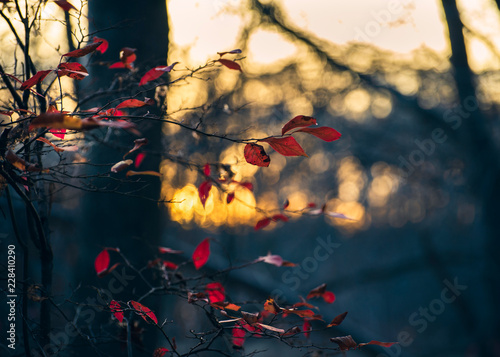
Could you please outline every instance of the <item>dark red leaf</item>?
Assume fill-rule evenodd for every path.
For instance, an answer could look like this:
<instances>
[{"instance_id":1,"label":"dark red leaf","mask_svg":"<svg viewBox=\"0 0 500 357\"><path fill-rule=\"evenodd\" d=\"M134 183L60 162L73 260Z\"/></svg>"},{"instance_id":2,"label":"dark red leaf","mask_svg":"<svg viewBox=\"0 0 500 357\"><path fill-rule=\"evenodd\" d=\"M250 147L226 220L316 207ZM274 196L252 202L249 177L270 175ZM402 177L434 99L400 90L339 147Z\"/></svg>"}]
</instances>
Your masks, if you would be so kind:
<instances>
[{"instance_id":1,"label":"dark red leaf","mask_svg":"<svg viewBox=\"0 0 500 357\"><path fill-rule=\"evenodd\" d=\"M283 205L283 209L285 210L289 207L289 203L290 204L288 199L286 199Z\"/></svg>"},{"instance_id":2,"label":"dark red leaf","mask_svg":"<svg viewBox=\"0 0 500 357\"><path fill-rule=\"evenodd\" d=\"M300 127L307 127L312 125L316 125L317 123L316 119L312 117L300 115L298 115L285 124L282 129L282 135L293 129Z\"/></svg>"},{"instance_id":3,"label":"dark red leaf","mask_svg":"<svg viewBox=\"0 0 500 357\"><path fill-rule=\"evenodd\" d=\"M75 50L67 53L62 56L66 57L71 57L75 58L82 57L95 51L102 43L103 42L95 42L93 43L88 45L80 49Z\"/></svg>"},{"instance_id":4,"label":"dark red leaf","mask_svg":"<svg viewBox=\"0 0 500 357\"><path fill-rule=\"evenodd\" d=\"M137 150L141 147L148 144L148 140L149 139L145 138L134 139L134 147L126 153L123 157L124 158L130 154L131 153Z\"/></svg>"},{"instance_id":5,"label":"dark red leaf","mask_svg":"<svg viewBox=\"0 0 500 357\"><path fill-rule=\"evenodd\" d=\"M235 196L234 192L230 192L232 193L228 193L226 201L227 201L227 204L229 204L233 201Z\"/></svg>"},{"instance_id":6,"label":"dark red leaf","mask_svg":"<svg viewBox=\"0 0 500 357\"><path fill-rule=\"evenodd\" d=\"M110 309L113 313L115 317L119 322L123 322L124 316L123 310L122 310L120 305L117 301L113 300L112 300L109 305Z\"/></svg>"},{"instance_id":7,"label":"dark red leaf","mask_svg":"<svg viewBox=\"0 0 500 357\"><path fill-rule=\"evenodd\" d=\"M210 176L211 171L210 166L208 163L206 164L205 164L203 168L203 172L205 176Z\"/></svg>"},{"instance_id":8,"label":"dark red leaf","mask_svg":"<svg viewBox=\"0 0 500 357\"><path fill-rule=\"evenodd\" d=\"M147 83L160 77L164 74L170 72L173 68L178 62L174 62L174 63L168 66L158 66L153 68L144 74L139 83L139 87Z\"/></svg>"},{"instance_id":9,"label":"dark red leaf","mask_svg":"<svg viewBox=\"0 0 500 357\"><path fill-rule=\"evenodd\" d=\"M323 297L324 300L328 303L333 303L335 299L335 295L332 292L326 291L326 284L321 284L321 285L315 288L310 291L306 298L308 299L318 297Z\"/></svg>"},{"instance_id":10,"label":"dark red leaf","mask_svg":"<svg viewBox=\"0 0 500 357\"><path fill-rule=\"evenodd\" d=\"M65 76L78 80L81 80L88 76L88 72L86 68L82 65L80 63L74 62L70 62L72 63L62 63L58 65L57 75L60 77Z\"/></svg>"},{"instance_id":11,"label":"dark red leaf","mask_svg":"<svg viewBox=\"0 0 500 357\"><path fill-rule=\"evenodd\" d=\"M206 200L208 199L210 190L211 190L212 185L211 181L206 180L200 184L199 189L198 188L200 200L203 206L204 208L205 206Z\"/></svg>"},{"instance_id":12,"label":"dark red leaf","mask_svg":"<svg viewBox=\"0 0 500 357\"><path fill-rule=\"evenodd\" d=\"M327 325L327 327L331 327L340 325L343 321L347 315L348 313L349 312L345 312L341 314L340 314L333 319L330 324Z\"/></svg>"},{"instance_id":13,"label":"dark red leaf","mask_svg":"<svg viewBox=\"0 0 500 357\"><path fill-rule=\"evenodd\" d=\"M178 267L178 265L172 262L168 261L163 261L163 266L168 269L172 270L176 270Z\"/></svg>"},{"instance_id":14,"label":"dark red leaf","mask_svg":"<svg viewBox=\"0 0 500 357\"><path fill-rule=\"evenodd\" d=\"M134 309L135 309L137 314L141 316L145 321L150 322L148 318L152 320L155 324L158 324L158 321L156 315L147 307L135 301L130 301L130 303Z\"/></svg>"},{"instance_id":15,"label":"dark red leaf","mask_svg":"<svg viewBox=\"0 0 500 357\"><path fill-rule=\"evenodd\" d=\"M93 43L100 43L100 44L96 49L96 51L101 52L99 53L104 54L107 50L109 46L109 45L108 41L102 38L96 37L93 38Z\"/></svg>"},{"instance_id":16,"label":"dark red leaf","mask_svg":"<svg viewBox=\"0 0 500 357\"><path fill-rule=\"evenodd\" d=\"M163 357L169 350L167 348L161 347L155 350L153 354L153 357Z\"/></svg>"},{"instance_id":17,"label":"dark red leaf","mask_svg":"<svg viewBox=\"0 0 500 357\"><path fill-rule=\"evenodd\" d=\"M247 143L244 150L244 155L247 162L254 165L262 167L268 167L270 163L270 157L266 153L264 149L261 145L251 143Z\"/></svg>"},{"instance_id":18,"label":"dark red leaf","mask_svg":"<svg viewBox=\"0 0 500 357\"><path fill-rule=\"evenodd\" d=\"M234 61L225 59L219 59L218 62L219 62L223 65L230 69L237 70L239 70L241 73L242 71L240 65Z\"/></svg>"},{"instance_id":19,"label":"dark red leaf","mask_svg":"<svg viewBox=\"0 0 500 357\"><path fill-rule=\"evenodd\" d=\"M126 47L120 51L120 59L123 63L127 63L129 64L135 61L136 60L136 56L135 53L136 49L132 48Z\"/></svg>"},{"instance_id":20,"label":"dark red leaf","mask_svg":"<svg viewBox=\"0 0 500 357\"><path fill-rule=\"evenodd\" d=\"M108 270L109 265L110 261L110 257L108 252L107 249L105 249L99 253L95 260L94 265L97 275L100 276L106 271Z\"/></svg>"},{"instance_id":21,"label":"dark red leaf","mask_svg":"<svg viewBox=\"0 0 500 357\"><path fill-rule=\"evenodd\" d=\"M305 132L313 135L327 142L331 142L337 140L341 137L340 133L334 129L329 127L320 127L316 128L304 128L296 131L299 132Z\"/></svg>"},{"instance_id":22,"label":"dark red leaf","mask_svg":"<svg viewBox=\"0 0 500 357\"><path fill-rule=\"evenodd\" d=\"M280 220L284 222L288 222L289 218L286 216L282 214L276 214L272 216L271 219L275 222Z\"/></svg>"},{"instance_id":23,"label":"dark red leaf","mask_svg":"<svg viewBox=\"0 0 500 357\"><path fill-rule=\"evenodd\" d=\"M225 290L221 283L217 282L213 282L206 285L205 291L209 298L210 303L224 302L225 298Z\"/></svg>"},{"instance_id":24,"label":"dark red leaf","mask_svg":"<svg viewBox=\"0 0 500 357\"><path fill-rule=\"evenodd\" d=\"M116 62L109 66L109 68L114 68L112 69L121 68L127 68L127 67L124 63L120 62Z\"/></svg>"},{"instance_id":25,"label":"dark red leaf","mask_svg":"<svg viewBox=\"0 0 500 357\"><path fill-rule=\"evenodd\" d=\"M351 349L355 349L357 346L357 344L353 339L351 335L347 335L349 336L345 336L330 338L330 341L335 343L339 345L340 350L345 351Z\"/></svg>"},{"instance_id":26,"label":"dark red leaf","mask_svg":"<svg viewBox=\"0 0 500 357\"><path fill-rule=\"evenodd\" d=\"M271 218L266 217L266 218L259 220L256 224L254 228L256 231L261 229L269 225L272 220L271 219Z\"/></svg>"},{"instance_id":27,"label":"dark red leaf","mask_svg":"<svg viewBox=\"0 0 500 357\"><path fill-rule=\"evenodd\" d=\"M358 346L360 347L366 345L377 345L382 347L386 347L387 348L392 346L393 345L399 343L397 342L382 342L373 340L367 343L360 343Z\"/></svg>"},{"instance_id":28,"label":"dark red leaf","mask_svg":"<svg viewBox=\"0 0 500 357\"><path fill-rule=\"evenodd\" d=\"M66 12L67 12L72 9L77 10L73 5L66 0L54 0L54 2Z\"/></svg>"},{"instance_id":29,"label":"dark red leaf","mask_svg":"<svg viewBox=\"0 0 500 357\"><path fill-rule=\"evenodd\" d=\"M250 182L237 182L240 186L244 187L250 191L253 191L253 184Z\"/></svg>"},{"instance_id":30,"label":"dark red leaf","mask_svg":"<svg viewBox=\"0 0 500 357\"><path fill-rule=\"evenodd\" d=\"M308 338L310 337L311 325L308 319L304 319L303 326L302 330L304 331L304 335L307 339Z\"/></svg>"},{"instance_id":31,"label":"dark red leaf","mask_svg":"<svg viewBox=\"0 0 500 357\"><path fill-rule=\"evenodd\" d=\"M24 82L22 84L20 88L20 90L24 91L41 82L52 70L45 70L41 71L38 71L35 75Z\"/></svg>"},{"instance_id":32,"label":"dark red leaf","mask_svg":"<svg viewBox=\"0 0 500 357\"><path fill-rule=\"evenodd\" d=\"M210 249L209 238L206 238L198 245L193 253L192 257L193 263L195 267L197 270L204 266L208 260L210 255Z\"/></svg>"},{"instance_id":33,"label":"dark red leaf","mask_svg":"<svg viewBox=\"0 0 500 357\"><path fill-rule=\"evenodd\" d=\"M260 140L266 142L276 151L284 156L307 156L307 155L302 148L293 137L287 137L283 138L271 138Z\"/></svg>"}]
</instances>

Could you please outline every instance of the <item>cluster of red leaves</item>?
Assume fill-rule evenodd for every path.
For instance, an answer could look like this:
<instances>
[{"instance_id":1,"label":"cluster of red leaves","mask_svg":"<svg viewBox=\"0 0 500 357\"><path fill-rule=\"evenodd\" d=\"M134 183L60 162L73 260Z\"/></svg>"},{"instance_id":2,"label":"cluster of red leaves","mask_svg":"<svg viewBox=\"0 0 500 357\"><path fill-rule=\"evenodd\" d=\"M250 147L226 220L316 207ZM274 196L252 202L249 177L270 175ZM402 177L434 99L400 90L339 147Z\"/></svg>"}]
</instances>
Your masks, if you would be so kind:
<instances>
[{"instance_id":1,"label":"cluster of red leaves","mask_svg":"<svg viewBox=\"0 0 500 357\"><path fill-rule=\"evenodd\" d=\"M311 125L317 125L316 119L308 116L298 115L285 124L282 129L281 137L273 137L257 140L257 142L264 142L270 145L277 152L284 156L308 156L298 142L291 135L298 132L304 132L315 136L327 142L331 142L337 140L341 137L340 133L334 129L329 127L324 127L310 128ZM261 145L254 143L248 143L245 147L244 154L246 161L251 164L258 166L265 167L269 166L270 162L270 158Z\"/></svg>"}]
</instances>

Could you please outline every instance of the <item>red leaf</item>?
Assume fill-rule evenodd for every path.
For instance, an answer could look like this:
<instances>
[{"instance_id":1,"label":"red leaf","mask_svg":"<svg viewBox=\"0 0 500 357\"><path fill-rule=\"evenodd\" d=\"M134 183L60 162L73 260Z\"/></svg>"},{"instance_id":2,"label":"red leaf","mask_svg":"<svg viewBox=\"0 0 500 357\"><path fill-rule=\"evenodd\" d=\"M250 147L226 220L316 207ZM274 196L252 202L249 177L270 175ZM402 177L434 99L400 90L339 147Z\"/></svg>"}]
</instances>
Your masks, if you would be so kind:
<instances>
[{"instance_id":1,"label":"red leaf","mask_svg":"<svg viewBox=\"0 0 500 357\"><path fill-rule=\"evenodd\" d=\"M22 84L20 88L20 90L24 91L41 82L52 70L45 70L41 71L38 71L35 75L24 82Z\"/></svg>"},{"instance_id":2,"label":"red leaf","mask_svg":"<svg viewBox=\"0 0 500 357\"><path fill-rule=\"evenodd\" d=\"M238 348L242 348L245 340L245 336L246 332L243 328L237 327L236 327L232 329L232 335L233 337L232 342L234 346Z\"/></svg>"},{"instance_id":3,"label":"red leaf","mask_svg":"<svg viewBox=\"0 0 500 357\"><path fill-rule=\"evenodd\" d=\"M336 298L335 294L333 292L327 291L322 295L322 296L325 302L326 302L330 304L334 302Z\"/></svg>"},{"instance_id":4,"label":"red leaf","mask_svg":"<svg viewBox=\"0 0 500 357\"><path fill-rule=\"evenodd\" d=\"M312 125L316 125L317 123L316 119L312 117L300 115L298 115L285 124L282 129L282 135L283 135L289 131L298 127L307 127Z\"/></svg>"},{"instance_id":5,"label":"red leaf","mask_svg":"<svg viewBox=\"0 0 500 357\"><path fill-rule=\"evenodd\" d=\"M100 43L100 44L96 49L96 51L101 52L99 53L104 54L107 50L109 46L109 45L108 41L102 38L96 37L95 38L94 36L93 43Z\"/></svg>"},{"instance_id":6,"label":"red leaf","mask_svg":"<svg viewBox=\"0 0 500 357\"><path fill-rule=\"evenodd\" d=\"M337 140L341 137L340 133L334 129L329 127L320 127L316 128L304 128L296 131L299 132L305 132L313 135L327 142L331 142Z\"/></svg>"},{"instance_id":7,"label":"red leaf","mask_svg":"<svg viewBox=\"0 0 500 357\"><path fill-rule=\"evenodd\" d=\"M62 56L66 57L71 57L75 58L82 57L95 51L100 45L101 47L102 42L95 42L93 43L88 45L80 49L75 50L67 53Z\"/></svg>"},{"instance_id":8,"label":"red leaf","mask_svg":"<svg viewBox=\"0 0 500 357\"><path fill-rule=\"evenodd\" d=\"M206 164L205 164L203 168L203 172L205 176L210 176L211 171L210 166L208 163Z\"/></svg>"},{"instance_id":9,"label":"red leaf","mask_svg":"<svg viewBox=\"0 0 500 357\"><path fill-rule=\"evenodd\" d=\"M367 343L360 343L358 346L360 347L366 345L376 345L384 347L390 347L393 345L399 343L397 342L382 342L373 340Z\"/></svg>"},{"instance_id":10,"label":"red leaf","mask_svg":"<svg viewBox=\"0 0 500 357\"><path fill-rule=\"evenodd\" d=\"M307 155L302 148L293 137L287 137L283 138L271 138L260 140L266 142L276 151L284 156L307 156Z\"/></svg>"},{"instance_id":11,"label":"red leaf","mask_svg":"<svg viewBox=\"0 0 500 357\"><path fill-rule=\"evenodd\" d=\"M135 301L130 301L130 303L136 311L136 313L142 317L146 322L149 322L148 318L152 320L155 324L158 324L158 321L156 315L147 307Z\"/></svg>"},{"instance_id":12,"label":"red leaf","mask_svg":"<svg viewBox=\"0 0 500 357\"><path fill-rule=\"evenodd\" d=\"M218 62L219 62L223 65L230 69L237 70L239 70L241 73L242 71L240 65L234 61L225 59L219 59Z\"/></svg>"},{"instance_id":13,"label":"red leaf","mask_svg":"<svg viewBox=\"0 0 500 357\"><path fill-rule=\"evenodd\" d=\"M120 51L120 59L123 63L128 64L129 64L135 61L136 60L136 56L135 53L136 49L132 48L126 47Z\"/></svg>"},{"instance_id":14,"label":"red leaf","mask_svg":"<svg viewBox=\"0 0 500 357\"><path fill-rule=\"evenodd\" d=\"M121 308L120 304L114 300L112 300L109 306L115 317L119 322L123 322L124 316L123 310Z\"/></svg>"},{"instance_id":15,"label":"red leaf","mask_svg":"<svg viewBox=\"0 0 500 357\"><path fill-rule=\"evenodd\" d=\"M269 225L272 220L271 219L271 218L266 217L266 218L259 220L256 224L254 228L256 231L261 229Z\"/></svg>"},{"instance_id":16,"label":"red leaf","mask_svg":"<svg viewBox=\"0 0 500 357\"><path fill-rule=\"evenodd\" d=\"M284 222L288 222L289 218L286 216L282 214L276 214L271 217L271 219L275 222L280 220Z\"/></svg>"},{"instance_id":17,"label":"red leaf","mask_svg":"<svg viewBox=\"0 0 500 357\"><path fill-rule=\"evenodd\" d=\"M170 248L162 247L158 247L159 253L163 254L167 253L174 254L182 254L183 252L179 250L174 250Z\"/></svg>"},{"instance_id":18,"label":"red leaf","mask_svg":"<svg viewBox=\"0 0 500 357\"><path fill-rule=\"evenodd\" d=\"M230 51L224 52L217 52L217 54L221 57L225 55L226 54L238 54L242 53L241 49L235 49Z\"/></svg>"},{"instance_id":19,"label":"red leaf","mask_svg":"<svg viewBox=\"0 0 500 357\"><path fill-rule=\"evenodd\" d=\"M136 169L137 168L140 166L144 159L146 155L145 153L138 153L135 159L134 165Z\"/></svg>"},{"instance_id":20,"label":"red leaf","mask_svg":"<svg viewBox=\"0 0 500 357\"><path fill-rule=\"evenodd\" d=\"M333 319L330 324L327 325L327 327L331 327L340 325L343 321L347 315L348 313L349 312L345 312L341 314L340 314Z\"/></svg>"},{"instance_id":21,"label":"red leaf","mask_svg":"<svg viewBox=\"0 0 500 357\"><path fill-rule=\"evenodd\" d=\"M208 295L209 297L210 303L224 302L225 298L225 290L221 283L217 282L213 282L206 285L206 287L205 291Z\"/></svg>"},{"instance_id":22,"label":"red leaf","mask_svg":"<svg viewBox=\"0 0 500 357\"><path fill-rule=\"evenodd\" d=\"M167 348L161 347L155 350L153 354L153 357L163 357L169 350Z\"/></svg>"},{"instance_id":23,"label":"red leaf","mask_svg":"<svg viewBox=\"0 0 500 357\"><path fill-rule=\"evenodd\" d=\"M178 267L178 265L172 262L168 261L163 261L163 266L168 269L172 270L176 270Z\"/></svg>"},{"instance_id":24,"label":"red leaf","mask_svg":"<svg viewBox=\"0 0 500 357\"><path fill-rule=\"evenodd\" d=\"M73 5L66 0L54 0L54 2L66 12L67 12L72 9L77 10Z\"/></svg>"},{"instance_id":25,"label":"red leaf","mask_svg":"<svg viewBox=\"0 0 500 357\"><path fill-rule=\"evenodd\" d=\"M100 252L98 256L96 258L94 264L95 269L98 276L98 277L103 275L102 274L108 270L109 265L110 261L110 257L108 252L106 248L104 250Z\"/></svg>"},{"instance_id":26,"label":"red leaf","mask_svg":"<svg viewBox=\"0 0 500 357\"><path fill-rule=\"evenodd\" d=\"M290 204L288 199L287 198L283 205L283 209L285 210L289 207L289 203Z\"/></svg>"},{"instance_id":27,"label":"red leaf","mask_svg":"<svg viewBox=\"0 0 500 357\"><path fill-rule=\"evenodd\" d=\"M49 132L53 135L61 139L64 139L65 137L66 129L50 129Z\"/></svg>"},{"instance_id":28,"label":"red leaf","mask_svg":"<svg viewBox=\"0 0 500 357\"><path fill-rule=\"evenodd\" d=\"M333 303L335 300L335 296L332 292L326 291L326 284L321 284L321 285L315 288L310 291L306 298L308 299L318 297L323 297L324 301L328 303Z\"/></svg>"},{"instance_id":29,"label":"red leaf","mask_svg":"<svg viewBox=\"0 0 500 357\"><path fill-rule=\"evenodd\" d=\"M203 266L205 265L209 258L210 253L210 249L209 238L206 238L198 245L193 253L192 257L193 263L196 269L198 270Z\"/></svg>"},{"instance_id":30,"label":"red leaf","mask_svg":"<svg viewBox=\"0 0 500 357\"><path fill-rule=\"evenodd\" d=\"M151 101L149 101L147 102L136 99L129 99L122 102L117 106L116 105L116 109L129 108L137 108L149 105L152 105Z\"/></svg>"},{"instance_id":31,"label":"red leaf","mask_svg":"<svg viewBox=\"0 0 500 357\"><path fill-rule=\"evenodd\" d=\"M199 191L199 197L204 208L205 206L206 200L208 199L210 190L211 190L212 185L211 181L206 180L200 184L198 191Z\"/></svg>"},{"instance_id":32,"label":"red leaf","mask_svg":"<svg viewBox=\"0 0 500 357\"><path fill-rule=\"evenodd\" d=\"M110 70L112 67L113 69L120 68L127 68L127 67L124 63L120 62L116 62L109 66Z\"/></svg>"},{"instance_id":33,"label":"red leaf","mask_svg":"<svg viewBox=\"0 0 500 357\"><path fill-rule=\"evenodd\" d=\"M307 339L308 338L310 337L311 325L308 319L304 319L303 326L304 335Z\"/></svg>"},{"instance_id":34,"label":"red leaf","mask_svg":"<svg viewBox=\"0 0 500 357\"><path fill-rule=\"evenodd\" d=\"M234 192L230 192L232 193L228 193L226 201L227 201L227 204L229 204L233 201L235 196Z\"/></svg>"},{"instance_id":35,"label":"red leaf","mask_svg":"<svg viewBox=\"0 0 500 357\"><path fill-rule=\"evenodd\" d=\"M244 152L245 160L249 163L257 166L264 167L268 167L270 163L270 157L266 153L263 146L257 144L249 143L245 146Z\"/></svg>"},{"instance_id":36,"label":"red leaf","mask_svg":"<svg viewBox=\"0 0 500 357\"><path fill-rule=\"evenodd\" d=\"M84 66L79 63L75 62L71 62L73 63L62 63L58 65L57 75L60 77L65 76L78 80L82 80L83 79L89 75L87 70Z\"/></svg>"},{"instance_id":37,"label":"red leaf","mask_svg":"<svg viewBox=\"0 0 500 357\"><path fill-rule=\"evenodd\" d=\"M169 73L178 62L174 62L174 63L168 66L158 66L153 68L144 74L139 83L139 87L147 83L160 77L165 73Z\"/></svg>"},{"instance_id":38,"label":"red leaf","mask_svg":"<svg viewBox=\"0 0 500 357\"><path fill-rule=\"evenodd\" d=\"M240 186L244 187L250 191L253 191L253 184L250 182L237 182ZM233 182L235 182L234 180Z\"/></svg>"}]
</instances>

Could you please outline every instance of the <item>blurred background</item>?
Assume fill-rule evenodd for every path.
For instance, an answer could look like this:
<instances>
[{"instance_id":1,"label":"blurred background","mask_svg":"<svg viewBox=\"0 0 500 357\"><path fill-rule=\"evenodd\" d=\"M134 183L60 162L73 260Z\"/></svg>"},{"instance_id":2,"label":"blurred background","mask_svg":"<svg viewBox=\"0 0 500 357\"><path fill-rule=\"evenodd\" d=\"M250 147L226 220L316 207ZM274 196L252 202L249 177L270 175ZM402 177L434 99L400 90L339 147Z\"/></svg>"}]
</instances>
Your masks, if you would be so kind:
<instances>
[{"instance_id":1,"label":"blurred background","mask_svg":"<svg viewBox=\"0 0 500 357\"><path fill-rule=\"evenodd\" d=\"M261 301L271 296L283 304L293 303L323 282L337 295L332 305L315 300L326 320L346 311L350 312L341 326L313 335L313 343L329 345L328 338L350 333L357 342L400 341L399 345L386 349L374 347L348 353L361 356L500 356L499 309L500 289L498 259L500 232L500 165L498 156L500 71L500 0L359 0L343 1L173 0L124 5L112 0L104 2L90 2L85 24L92 32L118 24L118 31L108 30L96 34L110 41L109 51L100 59L105 63L117 61L121 47L137 48L137 67L143 70L180 61L170 75L172 80L218 57L217 52L240 49L242 72L216 68L197 79L197 75L150 94L164 98L169 119L209 132L240 139L264 137L280 133L283 125L297 115L314 116L320 126L331 126L343 134L339 140L329 144L305 134L295 136L310 157L285 157L269 149L271 164L267 169L247 164L243 156L244 145L199 135L171 124L150 128L162 154L146 156L145 167L159 167L164 180L147 188L169 202L157 204L138 199L65 189L57 192L52 206L51 221L56 269L54 294L64 299L79 285L105 286L95 278L92 262L103 246L117 246L139 266L155 256L158 245L184 250L188 259L195 246L205 237L214 237L213 252L206 269L216 270L246 262L271 252L297 264L296 268L280 268L263 264L228 274L223 282L232 301ZM204 177L174 156L202 166L206 162L230 165L235 180L253 183L253 192L241 187L235 189L236 200L227 205L225 193L212 189L204 209L196 191ZM181 347L192 342L184 338L190 329L203 329L205 317L178 298L163 297L154 310L174 322L167 329ZM94 62L93 73L76 89L83 97L121 76ZM309 349L292 349L274 341L246 340L244 353L265 349L264 355L306 355ZM84 148L84 156L106 163L120 157L119 151L90 144ZM287 199L290 222L278 222L256 232L253 226L269 212L280 212ZM311 216L300 212L311 203L354 219L344 220L326 215ZM46 61L56 54L53 37L41 36L40 47L47 46ZM65 14L53 3L46 5L47 16L61 19ZM140 293L127 287L118 297L127 301ZM107 103L102 97L87 102L83 109ZM85 287L78 291L82 300L94 291ZM2 230L11 223L3 215ZM0 207L6 212L6 203L0 198ZM328 253L319 257L318 246ZM9 60L4 50L0 60Z\"/></svg>"}]
</instances>

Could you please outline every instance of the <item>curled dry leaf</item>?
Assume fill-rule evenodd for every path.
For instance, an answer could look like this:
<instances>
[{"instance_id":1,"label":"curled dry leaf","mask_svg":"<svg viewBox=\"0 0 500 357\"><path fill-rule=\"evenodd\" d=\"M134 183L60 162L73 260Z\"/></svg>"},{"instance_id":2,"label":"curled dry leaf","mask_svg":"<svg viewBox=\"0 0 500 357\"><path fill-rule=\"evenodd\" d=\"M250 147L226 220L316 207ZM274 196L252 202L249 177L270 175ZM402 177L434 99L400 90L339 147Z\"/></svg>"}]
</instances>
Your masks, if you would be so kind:
<instances>
[{"instance_id":1,"label":"curled dry leaf","mask_svg":"<svg viewBox=\"0 0 500 357\"><path fill-rule=\"evenodd\" d=\"M208 260L210 253L210 238L206 238L196 247L194 252L193 253L192 257L193 263L195 267L197 270L204 266Z\"/></svg>"},{"instance_id":2,"label":"curled dry leaf","mask_svg":"<svg viewBox=\"0 0 500 357\"><path fill-rule=\"evenodd\" d=\"M155 171L135 171L131 170L127 172L126 176L128 177L132 176L141 175L152 176L161 177L161 174Z\"/></svg>"},{"instance_id":3,"label":"curled dry leaf","mask_svg":"<svg viewBox=\"0 0 500 357\"><path fill-rule=\"evenodd\" d=\"M134 139L134 147L126 153L123 157L124 158L130 154L131 153L137 150L143 146L148 144L148 140L149 139L145 138Z\"/></svg>"},{"instance_id":4,"label":"curled dry leaf","mask_svg":"<svg viewBox=\"0 0 500 357\"><path fill-rule=\"evenodd\" d=\"M282 308L278 306L278 304L273 300L275 299L270 298L269 300L268 298L264 304L264 310L276 315L282 312Z\"/></svg>"},{"instance_id":5,"label":"curled dry leaf","mask_svg":"<svg viewBox=\"0 0 500 357\"><path fill-rule=\"evenodd\" d=\"M171 249L172 248L162 247L158 247L159 253L163 254L167 253L172 254L182 254L183 252L183 251Z\"/></svg>"},{"instance_id":6,"label":"curled dry leaf","mask_svg":"<svg viewBox=\"0 0 500 357\"><path fill-rule=\"evenodd\" d=\"M48 127L56 129L81 130L83 127L82 120L74 116L67 115L62 113L51 113L47 112L36 117L32 120L29 126L30 130L41 127Z\"/></svg>"},{"instance_id":7,"label":"curled dry leaf","mask_svg":"<svg viewBox=\"0 0 500 357\"><path fill-rule=\"evenodd\" d=\"M349 312L345 312L341 314L340 314L333 319L330 324L327 325L327 327L331 327L340 325L343 321L347 315L348 313Z\"/></svg>"},{"instance_id":8,"label":"curled dry leaf","mask_svg":"<svg viewBox=\"0 0 500 357\"><path fill-rule=\"evenodd\" d=\"M59 153L60 152L68 151L75 152L73 151L78 151L78 147L74 145L71 146L59 147L54 144L47 139L43 137L40 137L36 139L38 140L37 141L45 142L44 143L54 148L55 151Z\"/></svg>"},{"instance_id":9,"label":"curled dry leaf","mask_svg":"<svg viewBox=\"0 0 500 357\"><path fill-rule=\"evenodd\" d=\"M291 130L301 127L307 127L312 125L316 125L317 123L316 119L310 116L298 115L285 124L282 129L282 135L284 135Z\"/></svg>"},{"instance_id":10,"label":"curled dry leaf","mask_svg":"<svg viewBox=\"0 0 500 357\"><path fill-rule=\"evenodd\" d=\"M16 168L22 171L35 172L43 172L45 173L49 171L47 170L43 170L35 164L28 162L21 158L17 155L11 150L8 150L5 156L6 160L12 165Z\"/></svg>"},{"instance_id":11,"label":"curled dry leaf","mask_svg":"<svg viewBox=\"0 0 500 357\"><path fill-rule=\"evenodd\" d=\"M330 338L330 341L336 343L341 351L346 351L350 349L354 349L358 346L356 342L353 339L351 335L347 335L349 336L345 336Z\"/></svg>"},{"instance_id":12,"label":"curled dry leaf","mask_svg":"<svg viewBox=\"0 0 500 357\"><path fill-rule=\"evenodd\" d=\"M361 343L357 346L360 347L367 345L377 345L382 347L386 347L386 348L390 347L395 344L398 344L398 342L382 342L373 340L367 343Z\"/></svg>"},{"instance_id":13,"label":"curled dry leaf","mask_svg":"<svg viewBox=\"0 0 500 357\"><path fill-rule=\"evenodd\" d=\"M147 322L153 321L156 325L158 322L156 315L147 307L135 301L131 301L128 303L130 303L137 314L139 315ZM147 319L149 318L150 320Z\"/></svg>"},{"instance_id":14,"label":"curled dry leaf","mask_svg":"<svg viewBox=\"0 0 500 357\"><path fill-rule=\"evenodd\" d=\"M116 173L117 173L129 167L133 162L132 160L128 159L126 160L124 160L117 163L111 167L111 172Z\"/></svg>"},{"instance_id":15,"label":"curled dry leaf","mask_svg":"<svg viewBox=\"0 0 500 357\"><path fill-rule=\"evenodd\" d=\"M269 253L268 254L268 255L260 257L255 261L260 262L264 262L268 264L274 265L278 267L281 267L283 264L283 260L281 256L277 255L273 255Z\"/></svg>"},{"instance_id":16,"label":"curled dry leaf","mask_svg":"<svg viewBox=\"0 0 500 357\"><path fill-rule=\"evenodd\" d=\"M244 152L244 156L246 161L251 164L262 167L268 167L270 163L270 157L266 153L263 146L257 144L249 143L245 146Z\"/></svg>"},{"instance_id":17,"label":"curled dry leaf","mask_svg":"<svg viewBox=\"0 0 500 357\"><path fill-rule=\"evenodd\" d=\"M221 57L225 55L226 54L238 54L242 53L242 50L240 49L234 49L234 50L223 52L217 52L217 54Z\"/></svg>"},{"instance_id":18,"label":"curled dry leaf","mask_svg":"<svg viewBox=\"0 0 500 357\"><path fill-rule=\"evenodd\" d=\"M284 334L285 332L285 330L261 323L257 322L256 324L261 327L268 330L279 333L280 334Z\"/></svg>"},{"instance_id":19,"label":"curled dry leaf","mask_svg":"<svg viewBox=\"0 0 500 357\"><path fill-rule=\"evenodd\" d=\"M303 156L308 157L306 153L305 153L303 149L294 138L290 136L291 137L278 138L274 138L274 137L261 140L260 141L268 143L273 149L279 153L284 156Z\"/></svg>"},{"instance_id":20,"label":"curled dry leaf","mask_svg":"<svg viewBox=\"0 0 500 357\"><path fill-rule=\"evenodd\" d=\"M335 297L334 293L331 292L326 290L326 284L321 284L321 285L315 288L310 291L306 298L309 299L317 297L321 297L328 303L332 303L335 301Z\"/></svg>"}]
</instances>

